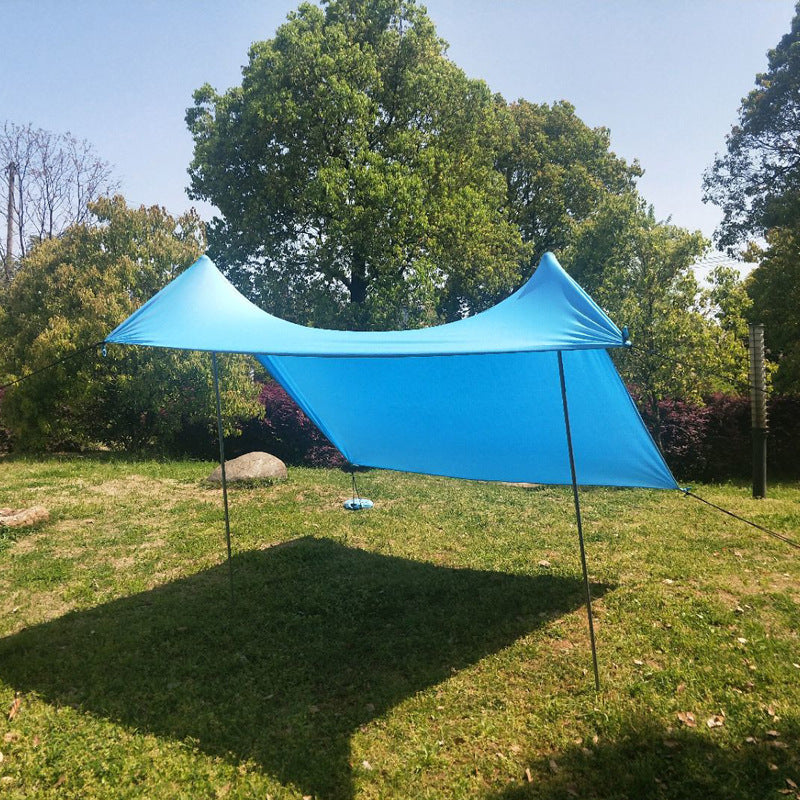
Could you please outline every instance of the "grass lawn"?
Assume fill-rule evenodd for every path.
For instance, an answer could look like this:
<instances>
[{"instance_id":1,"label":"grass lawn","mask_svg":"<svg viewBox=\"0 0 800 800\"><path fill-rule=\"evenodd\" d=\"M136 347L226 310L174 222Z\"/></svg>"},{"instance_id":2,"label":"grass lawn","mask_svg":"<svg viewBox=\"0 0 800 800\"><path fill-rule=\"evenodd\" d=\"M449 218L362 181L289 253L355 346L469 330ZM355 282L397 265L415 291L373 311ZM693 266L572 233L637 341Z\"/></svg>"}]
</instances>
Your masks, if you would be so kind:
<instances>
[{"instance_id":1,"label":"grass lawn","mask_svg":"<svg viewBox=\"0 0 800 800\"><path fill-rule=\"evenodd\" d=\"M526 798L775 798L800 796L800 552L677 493L600 489L582 491L602 690L594 690L571 491L563 488L524 488L373 471L358 480L376 508L352 514L340 508L349 493L349 477L337 471L292 469L285 484L231 489L234 601L230 599L220 492L202 484L213 464L84 459L23 460L0 459L0 506L46 505L52 519L37 528L0 537L0 798L354 798L480 798L491 800ZM770 486L768 500L753 501L747 486L696 486L699 495L800 539L800 485Z\"/></svg>"}]
</instances>

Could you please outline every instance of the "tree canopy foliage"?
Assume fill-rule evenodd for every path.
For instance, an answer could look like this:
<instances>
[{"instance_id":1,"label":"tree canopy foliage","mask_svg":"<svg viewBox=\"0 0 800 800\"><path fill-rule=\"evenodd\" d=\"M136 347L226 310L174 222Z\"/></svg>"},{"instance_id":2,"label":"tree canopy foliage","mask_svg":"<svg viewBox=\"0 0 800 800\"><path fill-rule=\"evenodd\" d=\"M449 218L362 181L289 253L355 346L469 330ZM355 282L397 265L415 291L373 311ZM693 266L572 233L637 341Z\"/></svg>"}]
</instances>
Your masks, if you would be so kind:
<instances>
[{"instance_id":1,"label":"tree canopy foliage","mask_svg":"<svg viewBox=\"0 0 800 800\"><path fill-rule=\"evenodd\" d=\"M534 266L545 251L559 251L570 243L580 223L592 216L608 197L635 193L635 179L643 175L637 161L630 165L610 151L610 131L605 128L590 128L576 115L574 106L564 100L553 104L535 104L522 99L509 105L511 138L497 165L507 181L511 218L519 227L522 238L532 246L531 258Z\"/></svg>"},{"instance_id":2,"label":"tree canopy foliage","mask_svg":"<svg viewBox=\"0 0 800 800\"><path fill-rule=\"evenodd\" d=\"M503 104L496 101L483 81L469 79L445 54L445 46L423 8L408 0L331 0L324 9L304 3L270 39L252 45L241 85L220 95L208 85L198 90L186 117L196 145L190 172L192 196L210 201L222 212L209 228L212 253L251 296L272 311L302 322L363 327L410 326L483 308L515 286L524 249L518 229L507 219L504 181L494 165L508 138Z\"/></svg>"},{"instance_id":3,"label":"tree canopy foliage","mask_svg":"<svg viewBox=\"0 0 800 800\"><path fill-rule=\"evenodd\" d=\"M763 236L769 228L800 224L800 6L799 2L789 31L768 54L768 70L756 76L754 89L741 101L738 121L726 138L726 152L717 157L705 177L705 198L721 207L724 217L717 234L719 245L730 248L745 243L749 238Z\"/></svg>"},{"instance_id":4,"label":"tree canopy foliage","mask_svg":"<svg viewBox=\"0 0 800 800\"><path fill-rule=\"evenodd\" d=\"M752 308L749 315L752 320L764 324L768 356L776 368L772 378L776 391L800 395L800 226L785 226L771 229L766 236L767 247L758 256L761 265L749 276L746 286L752 301Z\"/></svg>"},{"instance_id":5,"label":"tree canopy foliage","mask_svg":"<svg viewBox=\"0 0 800 800\"><path fill-rule=\"evenodd\" d=\"M800 393L800 305L798 263L800 236L800 6L798 2L790 30L768 54L768 70L756 76L756 86L744 99L739 110L739 120L726 139L727 151L717 158L705 177L706 198L719 205L725 214L716 235L719 243L730 248L747 243L748 260L761 262L746 282L752 305L749 315L752 321L764 323L768 356L775 367L774 386L778 391Z\"/></svg>"},{"instance_id":6,"label":"tree canopy foliage","mask_svg":"<svg viewBox=\"0 0 800 800\"><path fill-rule=\"evenodd\" d=\"M59 238L41 241L20 261L19 270L6 292L0 314L0 338L5 343L0 356L0 383L31 376L8 389L2 400L2 419L20 449L84 448L98 443L133 448L154 444L180 450L182 443L176 439L189 426L210 426L215 417L208 355L139 348L110 347L106 358L97 358L96 351L76 356L84 348L103 339L107 333L198 257L204 246L203 224L193 211L175 219L160 207L129 209L122 197L102 198L90 204L91 218L68 227ZM239 359L223 359L229 414L257 412L256 393L248 370ZM72 356L53 368L34 373L53 362Z\"/></svg>"}]
</instances>

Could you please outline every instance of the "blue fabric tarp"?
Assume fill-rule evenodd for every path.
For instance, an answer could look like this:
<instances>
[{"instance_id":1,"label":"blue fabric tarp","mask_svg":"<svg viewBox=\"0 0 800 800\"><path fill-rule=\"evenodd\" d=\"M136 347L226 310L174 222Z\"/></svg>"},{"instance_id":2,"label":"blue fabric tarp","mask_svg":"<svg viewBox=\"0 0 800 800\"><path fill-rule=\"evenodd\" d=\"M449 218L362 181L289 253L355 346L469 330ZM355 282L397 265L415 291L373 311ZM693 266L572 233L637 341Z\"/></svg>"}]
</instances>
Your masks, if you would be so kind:
<instances>
[{"instance_id":1,"label":"blue fabric tarp","mask_svg":"<svg viewBox=\"0 0 800 800\"><path fill-rule=\"evenodd\" d=\"M242 297L205 255L109 334L106 342L255 355L351 463L359 465L474 479L557 484L571 483L557 355L562 352L578 484L677 488L677 484L646 429L606 350L625 346L623 334L589 296L564 272L552 254L546 254L531 279L518 291L492 309L457 322L419 330L386 332L349 332L307 328L276 318Z\"/></svg>"}]
</instances>

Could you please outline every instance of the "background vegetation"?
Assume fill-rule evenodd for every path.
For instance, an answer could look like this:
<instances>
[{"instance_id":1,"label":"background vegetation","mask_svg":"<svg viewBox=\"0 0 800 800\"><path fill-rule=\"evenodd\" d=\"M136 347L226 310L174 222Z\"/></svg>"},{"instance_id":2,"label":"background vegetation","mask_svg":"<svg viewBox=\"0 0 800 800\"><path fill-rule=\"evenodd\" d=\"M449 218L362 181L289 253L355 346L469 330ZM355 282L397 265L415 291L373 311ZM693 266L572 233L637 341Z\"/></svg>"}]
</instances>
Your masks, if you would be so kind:
<instances>
[{"instance_id":1,"label":"background vegetation","mask_svg":"<svg viewBox=\"0 0 800 800\"><path fill-rule=\"evenodd\" d=\"M675 453L695 448L695 465L724 462L706 451L715 437L688 446L698 428L722 430L728 423L714 397L747 395L746 321L765 321L773 387L787 397L800 394L800 300L797 296L798 140L796 105L798 19L769 57L769 68L742 103L740 119L706 177L707 197L726 212L718 243L743 248L762 263L744 283L733 270L718 269L700 286L691 267L710 245L701 235L657 219L636 186L643 168L612 153L608 129L587 127L567 101L549 105L522 98L509 102L453 64L426 11L412 0L332 0L319 7L304 3L270 39L253 44L240 85L221 92L208 85L199 88L185 118L194 140L190 195L214 204L219 211L206 230L194 213L173 217L161 208L130 209L121 197L97 197L115 185L109 168L86 143L7 122L0 137L0 151L21 164L13 224L18 250L5 260L7 279L0 290L0 384L13 382L98 341L206 248L241 291L270 312L304 324L363 329L412 327L449 321L493 305L529 278L542 252L552 249L566 268L631 335L635 349L617 362L653 433L680 473L689 462ZM112 350L104 360L87 353L6 389L0 403L4 441L19 450L158 447L169 453L209 453L212 407L208 360L199 356ZM283 448L299 459L308 448L302 420L294 426L298 442L289 443L289 413L273 390L251 379L268 377L237 359L224 360L230 432L282 429ZM697 409L694 421L664 417L677 408ZM774 448L789 448L788 429L777 427ZM258 397L275 399L263 425ZM52 153L58 156L71 170L58 171Z\"/></svg>"}]
</instances>

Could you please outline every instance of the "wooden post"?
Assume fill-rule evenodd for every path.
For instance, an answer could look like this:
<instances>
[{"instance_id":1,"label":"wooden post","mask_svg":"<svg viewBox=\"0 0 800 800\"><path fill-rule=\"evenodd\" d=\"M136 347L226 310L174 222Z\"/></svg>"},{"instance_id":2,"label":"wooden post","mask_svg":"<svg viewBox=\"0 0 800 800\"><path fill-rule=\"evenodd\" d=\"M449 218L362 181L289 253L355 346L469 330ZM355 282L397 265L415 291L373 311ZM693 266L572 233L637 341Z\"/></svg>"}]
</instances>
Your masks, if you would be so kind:
<instances>
[{"instance_id":1,"label":"wooden post","mask_svg":"<svg viewBox=\"0 0 800 800\"><path fill-rule=\"evenodd\" d=\"M766 498L767 470L767 404L764 341L764 324L749 324L750 387L753 466L753 498Z\"/></svg>"}]
</instances>

